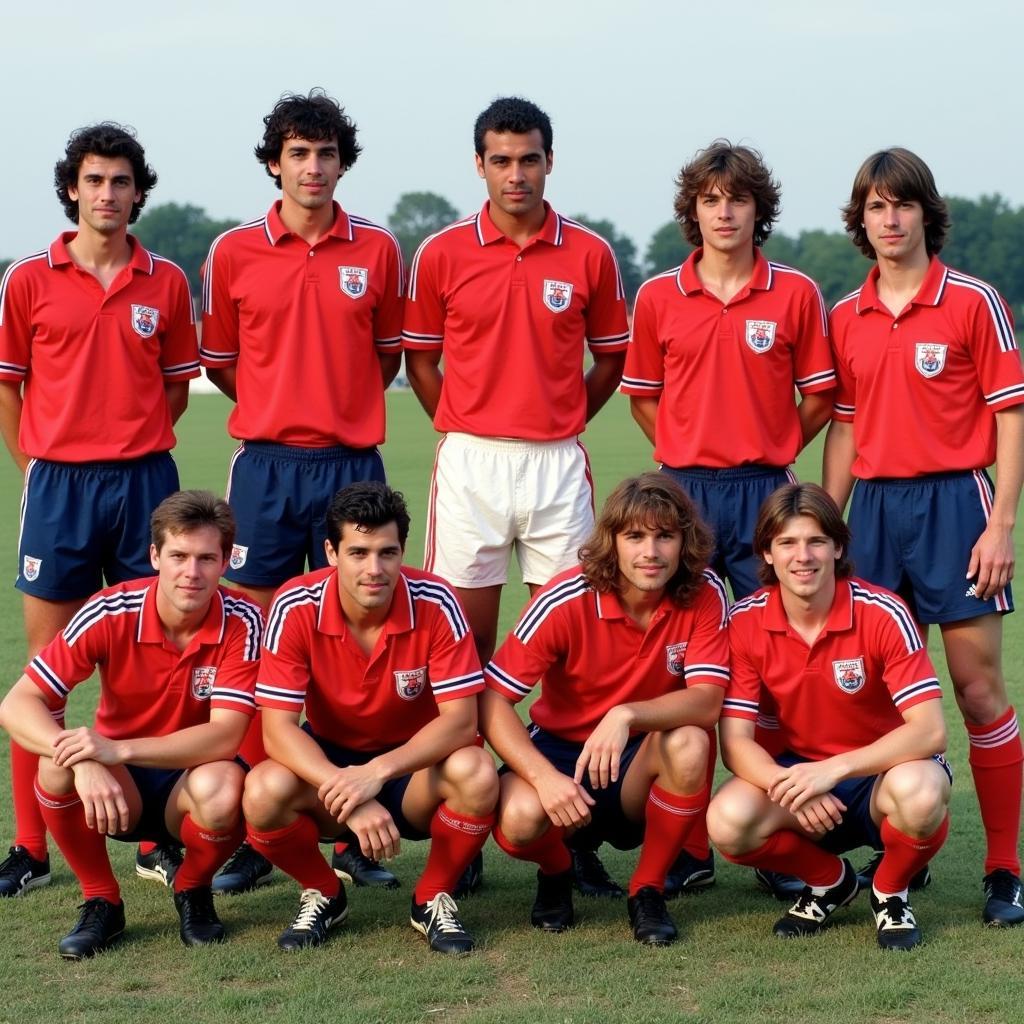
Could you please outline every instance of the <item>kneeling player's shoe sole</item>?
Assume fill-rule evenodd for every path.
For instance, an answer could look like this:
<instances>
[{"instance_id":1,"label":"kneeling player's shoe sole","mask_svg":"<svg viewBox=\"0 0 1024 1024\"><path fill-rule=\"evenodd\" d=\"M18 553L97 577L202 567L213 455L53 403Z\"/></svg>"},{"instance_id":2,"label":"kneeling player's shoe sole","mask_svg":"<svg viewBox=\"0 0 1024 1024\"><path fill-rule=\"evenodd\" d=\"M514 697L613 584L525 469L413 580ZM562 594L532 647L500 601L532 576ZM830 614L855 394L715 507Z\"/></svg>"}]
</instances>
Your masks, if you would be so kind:
<instances>
[{"instance_id":1,"label":"kneeling player's shoe sole","mask_svg":"<svg viewBox=\"0 0 1024 1024\"><path fill-rule=\"evenodd\" d=\"M922 943L923 939L908 901L899 895L889 896L883 900L878 897L872 888L869 893L870 904L876 923L878 944L884 950L903 951L913 949Z\"/></svg>"},{"instance_id":2,"label":"kneeling player's shoe sole","mask_svg":"<svg viewBox=\"0 0 1024 1024\"><path fill-rule=\"evenodd\" d=\"M983 882L986 899L982 918L986 924L993 927L1014 927L1024 923L1024 901L1022 901L1022 883L1019 877L1007 869L998 869L985 876Z\"/></svg>"},{"instance_id":3,"label":"kneeling player's shoe sole","mask_svg":"<svg viewBox=\"0 0 1024 1024\"><path fill-rule=\"evenodd\" d=\"M51 880L49 856L39 860L33 857L24 846L17 845L10 847L8 856L0 865L0 898L22 896L32 890L49 884Z\"/></svg>"},{"instance_id":4,"label":"kneeling player's shoe sole","mask_svg":"<svg viewBox=\"0 0 1024 1024\"><path fill-rule=\"evenodd\" d=\"M399 888L400 882L397 877L378 862L364 855L359 848L348 845L342 853L335 851L332 855L332 867L334 874L343 880L358 887L373 887L389 889Z\"/></svg>"},{"instance_id":5,"label":"kneeling player's shoe sole","mask_svg":"<svg viewBox=\"0 0 1024 1024\"><path fill-rule=\"evenodd\" d=\"M713 852L709 851L707 858L698 858L683 849L670 869L665 879L664 898L669 899L682 895L698 892L715 885L715 865Z\"/></svg>"},{"instance_id":6,"label":"kneeling player's shoe sole","mask_svg":"<svg viewBox=\"0 0 1024 1024\"><path fill-rule=\"evenodd\" d=\"M183 853L180 847L169 845L157 845L150 853L143 853L138 847L136 851L135 864L136 874L142 878L155 881L168 887L172 886L177 872L183 861Z\"/></svg>"},{"instance_id":7,"label":"kneeling player's shoe sole","mask_svg":"<svg viewBox=\"0 0 1024 1024\"><path fill-rule=\"evenodd\" d=\"M678 933L676 926L667 909L664 894L651 887L644 887L628 899L627 904L629 918L636 941L650 946L668 946L676 940Z\"/></svg>"},{"instance_id":8,"label":"kneeling player's shoe sole","mask_svg":"<svg viewBox=\"0 0 1024 1024\"><path fill-rule=\"evenodd\" d=\"M88 958L111 947L123 935L125 928L124 902L115 904L101 897L93 897L81 904L79 917L75 927L59 941L59 953L65 960L80 960Z\"/></svg>"},{"instance_id":9,"label":"kneeling player's shoe sole","mask_svg":"<svg viewBox=\"0 0 1024 1024\"><path fill-rule=\"evenodd\" d=\"M835 885L816 893L810 886L806 886L794 904L773 926L773 933L780 938L793 938L813 935L821 931L836 910L850 904L856 897L859 891L856 873L848 860L842 859L843 874Z\"/></svg>"},{"instance_id":10,"label":"kneeling player's shoe sole","mask_svg":"<svg viewBox=\"0 0 1024 1024\"><path fill-rule=\"evenodd\" d=\"M548 875L538 871L536 896L531 912L531 924L535 927L547 932L560 933L572 927L575 920L573 902L573 891L574 875L572 869L557 874Z\"/></svg>"},{"instance_id":11,"label":"kneeling player's shoe sole","mask_svg":"<svg viewBox=\"0 0 1024 1024\"><path fill-rule=\"evenodd\" d=\"M180 938L186 946L203 946L223 942L227 936L214 908L211 886L199 886L174 893L174 904L180 919Z\"/></svg>"},{"instance_id":12,"label":"kneeling player's shoe sole","mask_svg":"<svg viewBox=\"0 0 1024 1024\"><path fill-rule=\"evenodd\" d=\"M291 925L278 937L277 944L282 951L291 952L322 945L327 939L331 929L344 922L348 913L345 890L342 884L336 897L331 898L314 889L306 889L301 892L299 910Z\"/></svg>"},{"instance_id":13,"label":"kneeling player's shoe sole","mask_svg":"<svg viewBox=\"0 0 1024 1024\"><path fill-rule=\"evenodd\" d=\"M423 903L411 902L410 921L413 928L425 937L431 950L449 955L462 955L470 953L474 948L474 940L465 928L458 916L458 905L448 893L440 892L432 899Z\"/></svg>"},{"instance_id":14,"label":"kneeling player's shoe sole","mask_svg":"<svg viewBox=\"0 0 1024 1024\"><path fill-rule=\"evenodd\" d=\"M270 882L273 869L272 863L255 850L248 842L244 841L215 877L212 884L213 892L235 895L250 891Z\"/></svg>"}]
</instances>

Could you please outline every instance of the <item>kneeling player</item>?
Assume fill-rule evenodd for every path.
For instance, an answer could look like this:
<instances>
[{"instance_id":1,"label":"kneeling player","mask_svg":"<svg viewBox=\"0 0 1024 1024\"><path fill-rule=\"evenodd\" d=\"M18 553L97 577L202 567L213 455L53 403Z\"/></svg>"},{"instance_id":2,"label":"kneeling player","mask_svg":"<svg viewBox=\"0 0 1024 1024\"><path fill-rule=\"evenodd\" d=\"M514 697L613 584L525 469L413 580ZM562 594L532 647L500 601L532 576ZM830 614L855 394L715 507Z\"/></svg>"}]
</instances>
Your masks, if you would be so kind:
<instances>
[{"instance_id":1,"label":"kneeling player","mask_svg":"<svg viewBox=\"0 0 1024 1024\"><path fill-rule=\"evenodd\" d=\"M432 840L426 866L412 897L411 923L437 952L470 952L474 942L461 923L451 894L462 872L481 849L493 824L498 785L492 758L477 744L477 698L484 686L471 631L453 591L437 576L401 565L410 519L402 496L379 482L366 482L341 489L328 507L326 552L330 567L291 580L278 591L270 612L257 691L269 759L256 766L246 779L244 803L250 843L303 887L298 915L277 941L283 950L319 945L347 914L345 890L317 848L318 840L350 831L358 837L363 854L378 861L398 853L400 838Z\"/></svg>"},{"instance_id":2,"label":"kneeling player","mask_svg":"<svg viewBox=\"0 0 1024 1024\"><path fill-rule=\"evenodd\" d=\"M885 849L869 894L881 948L910 949L922 941L907 897L910 880L942 846L947 834L951 774L942 756L946 740L938 680L907 606L890 592L852 577L847 556L850 534L833 500L815 484L797 484L780 487L762 506L753 540L763 560L761 579L769 586L734 605L730 617L732 674L720 725L723 759L735 776L716 794L708 813L709 834L721 852L735 863L795 874L806 886L789 911L773 926L776 936L793 937L818 933L835 910L852 902L858 891L856 873L838 854L862 845ZM762 686L773 699L787 753L774 758L754 738Z\"/></svg>"},{"instance_id":3,"label":"kneeling player","mask_svg":"<svg viewBox=\"0 0 1024 1024\"><path fill-rule=\"evenodd\" d=\"M77 960L106 948L125 931L124 907L106 849L106 836L126 841L144 839L185 844L185 858L173 881L182 942L196 946L224 940L224 930L214 911L209 882L242 838L241 801L243 771L233 759L255 709L253 696L261 635L259 607L218 585L234 541L234 521L227 503L204 491L182 491L165 498L151 516L151 562L158 576L104 589L86 603L59 635L35 657L0 706L0 722L18 744L40 756L36 790L47 826L80 883L85 898L77 925L58 945L63 958ZM59 723L69 691L99 668L101 698L93 727L63 729Z\"/></svg>"},{"instance_id":4,"label":"kneeling player","mask_svg":"<svg viewBox=\"0 0 1024 1024\"><path fill-rule=\"evenodd\" d=\"M561 931L573 924L571 859L563 837L582 828L624 850L644 844L629 889L628 911L636 940L653 945L669 945L678 935L663 898L666 873L683 849L704 860L709 854L704 819L714 755L712 734L728 679L727 602L721 580L706 568L712 548L712 536L679 486L663 474L650 473L624 481L608 499L592 534L581 551L582 565L559 575L540 590L486 670L487 687L480 713L486 738L506 762L495 839L510 856L538 863L538 885L531 923L548 931ZM530 710L534 723L528 731L512 707L543 677L541 694Z\"/></svg>"}]
</instances>

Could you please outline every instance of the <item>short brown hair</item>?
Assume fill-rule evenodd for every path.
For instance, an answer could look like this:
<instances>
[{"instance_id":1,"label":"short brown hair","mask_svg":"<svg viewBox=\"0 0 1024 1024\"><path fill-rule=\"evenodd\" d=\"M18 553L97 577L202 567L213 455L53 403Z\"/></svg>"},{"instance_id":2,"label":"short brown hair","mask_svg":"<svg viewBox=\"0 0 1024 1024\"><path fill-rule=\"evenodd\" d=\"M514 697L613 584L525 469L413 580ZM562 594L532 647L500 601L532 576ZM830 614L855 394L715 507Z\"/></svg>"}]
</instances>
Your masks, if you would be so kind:
<instances>
[{"instance_id":1,"label":"short brown hair","mask_svg":"<svg viewBox=\"0 0 1024 1024\"><path fill-rule=\"evenodd\" d=\"M863 224L864 207L872 187L886 200L906 200L920 202L924 212L926 249L929 256L938 254L942 248L951 223L947 204L938 191L931 170L919 156L904 148L895 147L873 153L861 166L853 182L850 201L841 209L846 232L859 250L870 259L876 259L876 254L867 237Z\"/></svg>"},{"instance_id":2,"label":"short brown hair","mask_svg":"<svg viewBox=\"0 0 1024 1024\"><path fill-rule=\"evenodd\" d=\"M708 147L699 151L690 162L682 167L675 182L674 214L687 241L695 247L702 246L703 240L695 213L695 205L699 196L707 194L715 184L727 195L751 194L756 204L756 217L753 241L759 248L767 240L781 209L781 189L759 152L749 147L735 145L724 139L717 139Z\"/></svg>"},{"instance_id":3,"label":"short brown hair","mask_svg":"<svg viewBox=\"0 0 1024 1024\"><path fill-rule=\"evenodd\" d=\"M684 605L694 598L702 583L702 573L707 568L713 548L713 537L710 529L701 519L694 503L674 480L662 473L652 471L622 481L607 499L591 534L579 553L585 577L594 589L601 592L618 591L620 584L620 573L615 540L617 535L636 525L655 526L681 532L682 546L679 566L665 590L677 604Z\"/></svg>"},{"instance_id":4,"label":"short brown hair","mask_svg":"<svg viewBox=\"0 0 1024 1024\"><path fill-rule=\"evenodd\" d=\"M851 534L835 501L822 487L812 483L797 483L780 486L762 503L754 531L753 546L762 559L757 573L761 582L768 585L778 582L774 567L763 558L770 549L772 541L780 534L791 519L804 516L814 519L820 526L822 533L835 543L841 554L835 564L835 576L840 579L851 575L854 567L848 556Z\"/></svg>"},{"instance_id":5,"label":"short brown hair","mask_svg":"<svg viewBox=\"0 0 1024 1024\"><path fill-rule=\"evenodd\" d=\"M230 555L235 538L236 524L231 508L225 500L206 490L180 490L166 497L152 513L150 521L152 542L159 553L169 535L189 532L210 525L220 533L221 549L226 558Z\"/></svg>"}]
</instances>

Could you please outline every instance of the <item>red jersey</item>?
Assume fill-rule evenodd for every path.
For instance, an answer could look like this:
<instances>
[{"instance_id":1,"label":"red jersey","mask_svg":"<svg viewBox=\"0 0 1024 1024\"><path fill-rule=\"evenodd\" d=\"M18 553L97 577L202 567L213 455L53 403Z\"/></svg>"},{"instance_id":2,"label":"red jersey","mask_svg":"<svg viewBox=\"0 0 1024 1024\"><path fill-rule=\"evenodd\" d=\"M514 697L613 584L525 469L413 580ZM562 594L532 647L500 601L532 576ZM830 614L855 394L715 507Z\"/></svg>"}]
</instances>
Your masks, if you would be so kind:
<instances>
[{"instance_id":1,"label":"red jersey","mask_svg":"<svg viewBox=\"0 0 1024 1024\"><path fill-rule=\"evenodd\" d=\"M255 714L254 692L262 631L261 609L242 595L219 586L202 625L183 653L166 638L156 605L157 579L144 579L119 584L99 592L84 605L67 626L26 668L26 673L45 694L52 711L62 711L70 690L99 670L101 691L94 727L101 735L114 739L169 735L188 727L208 722L211 709L235 710L250 716Z\"/></svg>"},{"instance_id":2,"label":"red jersey","mask_svg":"<svg viewBox=\"0 0 1024 1024\"><path fill-rule=\"evenodd\" d=\"M268 619L256 697L259 706L300 713L304 710L311 729L319 737L352 750L379 751L401 746L438 715L438 703L477 694L484 686L472 635L455 594L445 582L431 573L403 566L376 650L368 657L350 635L341 607L335 568L322 569L290 580L277 591Z\"/></svg>"},{"instance_id":3,"label":"red jersey","mask_svg":"<svg viewBox=\"0 0 1024 1024\"><path fill-rule=\"evenodd\" d=\"M811 646L789 626L777 584L737 602L731 610L729 623L732 673L721 715L757 721L765 690L771 701L767 711L777 716L781 748L811 760L820 760L868 745L904 723L902 713L921 702L942 697L940 685L911 613L897 595L856 578L837 580L834 601L824 629Z\"/></svg>"},{"instance_id":4,"label":"red jersey","mask_svg":"<svg viewBox=\"0 0 1024 1024\"><path fill-rule=\"evenodd\" d=\"M25 384L18 445L28 457L73 463L133 459L172 449L176 441L163 385L196 377L200 372L192 302L187 278L178 266L147 251L130 235L131 258L106 291L95 277L73 262L66 246L78 233L63 233L44 251L10 264L0 285L0 380Z\"/></svg>"},{"instance_id":5,"label":"red jersey","mask_svg":"<svg viewBox=\"0 0 1024 1024\"><path fill-rule=\"evenodd\" d=\"M811 279L785 265L770 262L756 249L754 271L746 287L725 304L703 288L696 268L704 250L698 248L681 266L650 279L638 291L621 391L627 395L659 398L655 427L655 460L668 466L726 468L752 463L783 468L793 462L804 444L794 396L794 385L804 395L833 389L836 381L828 335L828 319L820 291Z\"/></svg>"},{"instance_id":6,"label":"red jersey","mask_svg":"<svg viewBox=\"0 0 1024 1024\"><path fill-rule=\"evenodd\" d=\"M546 216L541 232L521 248L493 225L486 202L481 212L424 240L413 261L402 335L406 350L444 350L444 381L434 423L438 431L539 441L561 440L583 432L586 422L586 397L583 368L584 339L594 354L624 351L628 337L623 285L610 244L587 228L556 213L545 202Z\"/></svg>"},{"instance_id":7,"label":"red jersey","mask_svg":"<svg viewBox=\"0 0 1024 1024\"><path fill-rule=\"evenodd\" d=\"M400 352L404 273L400 248L392 233L360 217L349 215L334 203L335 218L329 233L312 246L284 227L277 202L264 218L232 229L215 239L204 267L202 361L209 368L236 366L237 403L228 420L229 433L235 438L313 448L340 445L367 449L383 442L385 434L384 390L378 352Z\"/></svg>"},{"instance_id":8,"label":"red jersey","mask_svg":"<svg viewBox=\"0 0 1024 1024\"><path fill-rule=\"evenodd\" d=\"M727 628L728 602L723 584L711 570L705 570L703 585L692 602L683 608L665 596L644 630L627 615L614 592L600 593L591 587L578 566L556 576L534 596L517 625L485 668L486 685L514 703L521 701L543 677L540 695L529 710L534 723L563 739L584 743L607 712L622 703L650 700L691 685L708 683L725 687L730 677Z\"/></svg>"},{"instance_id":9,"label":"red jersey","mask_svg":"<svg viewBox=\"0 0 1024 1024\"><path fill-rule=\"evenodd\" d=\"M979 469L992 465L996 455L995 413L1024 402L1024 377L1010 310L993 287L949 268L933 257L918 294L896 318L877 298L878 267L874 267L861 288L839 302L832 311L833 334L840 382L834 413L836 420L853 423L856 453L852 471L857 478L912 477L932 473Z\"/></svg>"}]
</instances>

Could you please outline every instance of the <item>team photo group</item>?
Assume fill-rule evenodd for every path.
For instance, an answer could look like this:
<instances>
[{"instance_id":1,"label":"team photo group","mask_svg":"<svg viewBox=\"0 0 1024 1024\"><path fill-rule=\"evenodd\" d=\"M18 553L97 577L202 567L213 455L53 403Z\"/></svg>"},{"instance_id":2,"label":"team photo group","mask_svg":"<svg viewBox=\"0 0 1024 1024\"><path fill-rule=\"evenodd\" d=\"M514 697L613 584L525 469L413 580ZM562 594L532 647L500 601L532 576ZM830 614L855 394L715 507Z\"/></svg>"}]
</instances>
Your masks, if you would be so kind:
<instances>
[{"instance_id":1,"label":"team photo group","mask_svg":"<svg viewBox=\"0 0 1024 1024\"><path fill-rule=\"evenodd\" d=\"M927 163L903 147L876 151L857 169L841 215L852 244L864 255L865 283L829 310L810 277L761 254L781 210L781 189L760 152L719 138L685 161L676 180L673 212L692 255L642 284L630 311L610 243L543 199L554 152L551 119L530 100L496 98L474 123L475 166L487 192L480 211L425 238L408 268L393 234L338 204L338 184L360 155L356 126L330 95L285 94L266 117L255 155L280 192L264 217L223 232L209 248L196 307L183 269L143 247L130 231L157 179L133 130L107 121L73 131L53 180L73 229L7 268L0 286L0 433L24 478L16 582L23 603L27 666L0 703L0 724L10 736L14 836L0 871L0 897L23 897L50 883L51 839L82 887L77 921L57 945L63 959L87 959L123 938L127 914L106 841L132 843L137 874L169 887L186 946L224 942L214 894L255 891L280 870L298 884L298 908L276 941L286 952L323 944L348 915L346 886L397 888L389 863L407 841L429 843L408 916L431 950L460 956L475 949L457 902L482 887L483 848L536 866L536 889L522 894L523 923L556 934L575 925L574 896L624 897L629 930L639 943L667 947L679 936L666 900L714 884L716 855L751 869L758 884L788 906L771 929L781 939L815 935L864 891L882 950L911 950L924 940L910 902L950 832L946 717L926 638L936 626L966 737L985 844L976 851L979 927L1024 924L1018 850L1024 753L1002 666L1002 616L1013 610L1014 528L1024 473L1024 375L1009 307L991 286L940 261L951 218ZM404 363L406 379L439 435L424 523L416 523L384 472L385 394ZM174 430L201 370L231 402L225 496L179 488ZM658 468L639 466L597 508L584 428L617 391L625 394ZM507 637L498 636L499 611L513 551L530 598ZM88 726L64 722L69 692L98 672L99 697ZM604 870L601 845L639 852L625 890ZM820 484L798 481L790 467L824 430ZM411 524L426 536L422 570L404 559Z\"/></svg>"}]
</instances>

